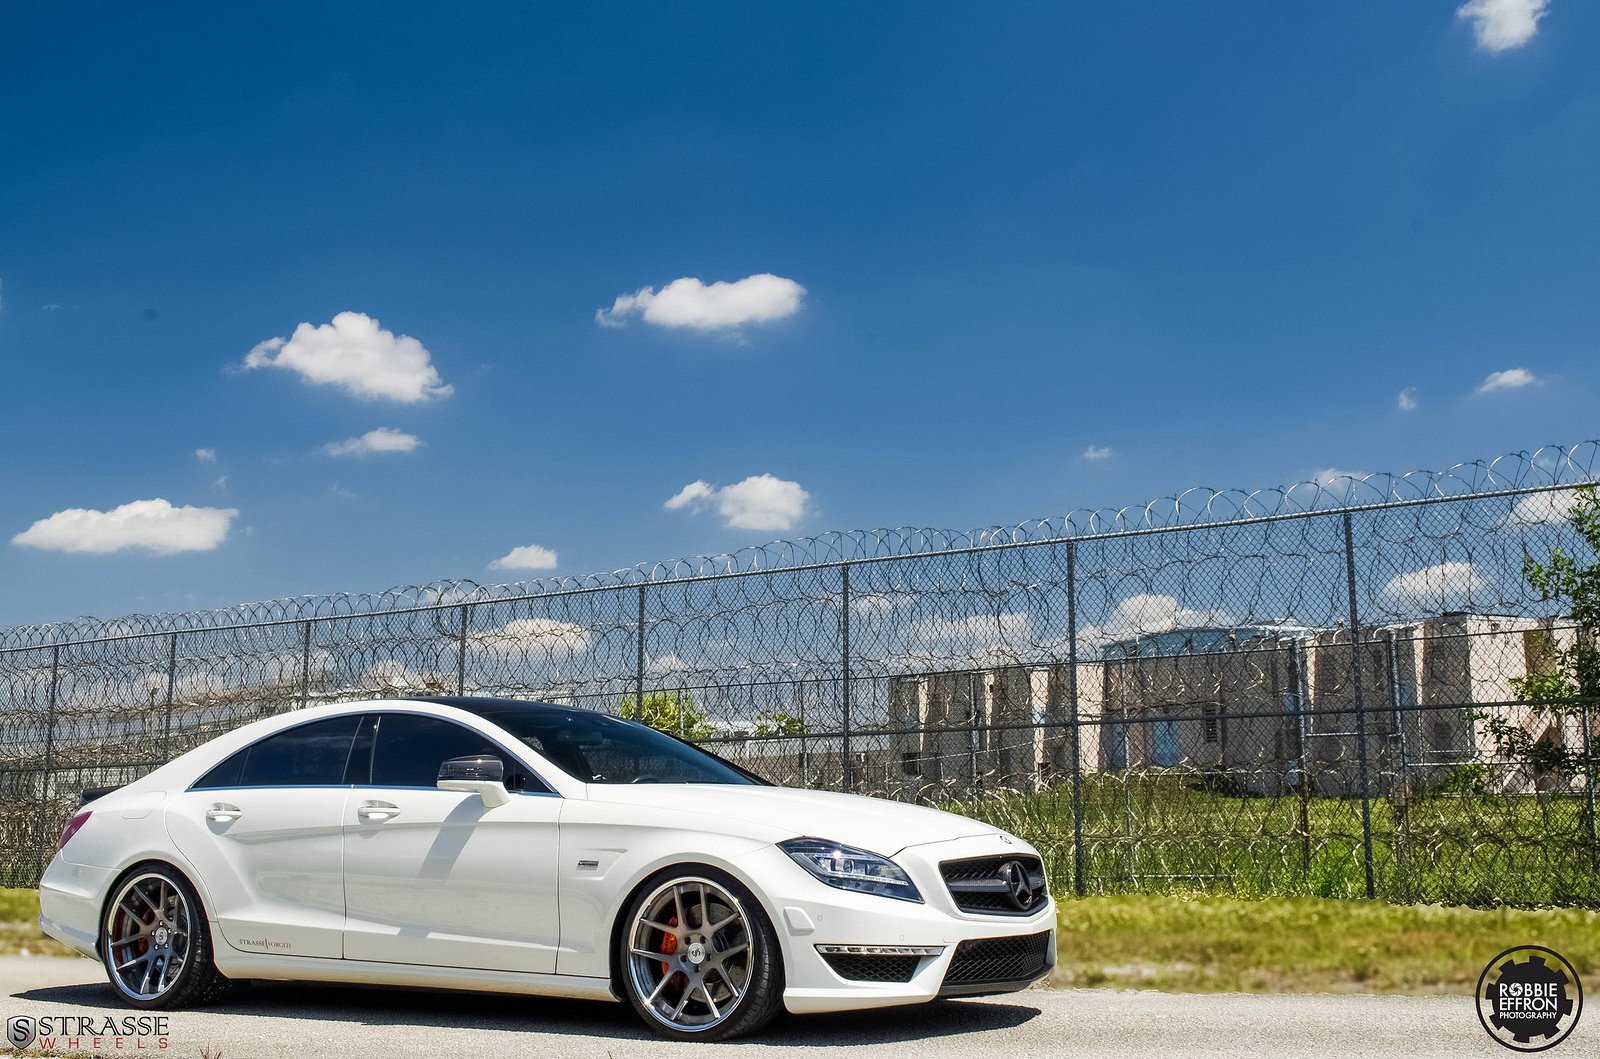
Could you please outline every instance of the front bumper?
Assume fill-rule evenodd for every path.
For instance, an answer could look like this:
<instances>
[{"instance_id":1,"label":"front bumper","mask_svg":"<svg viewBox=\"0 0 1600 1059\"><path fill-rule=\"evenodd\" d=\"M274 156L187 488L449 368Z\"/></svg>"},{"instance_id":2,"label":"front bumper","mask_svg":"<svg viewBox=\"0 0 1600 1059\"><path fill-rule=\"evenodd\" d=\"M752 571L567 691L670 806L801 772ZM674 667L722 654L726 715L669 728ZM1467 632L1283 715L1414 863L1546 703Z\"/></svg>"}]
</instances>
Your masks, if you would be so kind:
<instances>
[{"instance_id":1,"label":"front bumper","mask_svg":"<svg viewBox=\"0 0 1600 1059\"><path fill-rule=\"evenodd\" d=\"M1026 915L973 914L959 910L949 895L939 870L940 861L982 856L1034 852L1020 843L994 835L908 847L893 858L911 877L924 899L922 904L836 889L813 878L774 846L749 853L739 864L760 881L784 952L786 1009L795 1013L865 1009L930 1001L941 996L985 995L1023 989L1046 976L1054 963L1055 906L1052 900ZM874 974L871 962L838 959L864 946L939 948L937 955L923 954L893 965L903 981L861 980L853 975ZM1015 957L1022 938L1043 961ZM818 947L836 947L846 952L825 955ZM1007 939L997 951L990 939ZM842 965L853 977L839 973Z\"/></svg>"}]
</instances>

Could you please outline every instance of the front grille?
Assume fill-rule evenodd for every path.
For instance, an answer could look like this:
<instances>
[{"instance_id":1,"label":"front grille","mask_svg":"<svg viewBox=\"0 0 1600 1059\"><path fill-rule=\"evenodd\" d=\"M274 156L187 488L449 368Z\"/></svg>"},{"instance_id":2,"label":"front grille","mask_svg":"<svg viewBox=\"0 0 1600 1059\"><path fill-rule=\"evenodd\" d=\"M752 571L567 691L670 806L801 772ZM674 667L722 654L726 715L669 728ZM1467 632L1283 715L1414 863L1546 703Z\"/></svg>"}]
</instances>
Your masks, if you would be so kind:
<instances>
[{"instance_id":1,"label":"front grille","mask_svg":"<svg viewBox=\"0 0 1600 1059\"><path fill-rule=\"evenodd\" d=\"M941 862L940 870L953 901L961 911L990 915L1030 915L1036 913L1048 898L1047 882L1041 861L1032 855L999 855Z\"/></svg>"},{"instance_id":2,"label":"front grille","mask_svg":"<svg viewBox=\"0 0 1600 1059\"><path fill-rule=\"evenodd\" d=\"M826 953L822 956L839 976L852 981L869 982L903 983L911 981L923 957L912 955Z\"/></svg>"},{"instance_id":3,"label":"front grille","mask_svg":"<svg viewBox=\"0 0 1600 1059\"><path fill-rule=\"evenodd\" d=\"M1000 984L1030 981L1042 975L1050 964L1052 931L1045 931L1038 934L962 941L959 945L944 978L944 987L990 983Z\"/></svg>"}]
</instances>

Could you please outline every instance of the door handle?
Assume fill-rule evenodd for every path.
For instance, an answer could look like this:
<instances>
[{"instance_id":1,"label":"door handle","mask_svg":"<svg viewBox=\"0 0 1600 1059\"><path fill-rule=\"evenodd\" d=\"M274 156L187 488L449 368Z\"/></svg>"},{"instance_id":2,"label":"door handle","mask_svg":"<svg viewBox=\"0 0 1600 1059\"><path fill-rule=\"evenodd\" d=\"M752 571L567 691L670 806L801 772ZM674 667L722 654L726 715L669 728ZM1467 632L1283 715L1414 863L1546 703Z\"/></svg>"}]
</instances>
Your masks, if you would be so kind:
<instances>
[{"instance_id":1,"label":"door handle","mask_svg":"<svg viewBox=\"0 0 1600 1059\"><path fill-rule=\"evenodd\" d=\"M242 811L236 806L224 803L215 803L204 813L207 819L214 822L229 822L234 821L242 817Z\"/></svg>"},{"instance_id":2,"label":"door handle","mask_svg":"<svg viewBox=\"0 0 1600 1059\"><path fill-rule=\"evenodd\" d=\"M399 807L391 803L377 802L368 802L358 806L356 810L357 815L363 820L370 820L383 821L398 816L400 812Z\"/></svg>"}]
</instances>

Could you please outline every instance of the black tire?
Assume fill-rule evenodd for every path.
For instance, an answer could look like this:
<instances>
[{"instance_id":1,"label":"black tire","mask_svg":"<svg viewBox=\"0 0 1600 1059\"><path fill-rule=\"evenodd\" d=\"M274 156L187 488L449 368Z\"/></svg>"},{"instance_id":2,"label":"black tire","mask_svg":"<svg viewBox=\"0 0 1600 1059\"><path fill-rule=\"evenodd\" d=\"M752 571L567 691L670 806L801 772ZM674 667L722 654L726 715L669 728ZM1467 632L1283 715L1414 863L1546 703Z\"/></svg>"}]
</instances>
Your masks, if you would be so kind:
<instances>
[{"instance_id":1,"label":"black tire","mask_svg":"<svg viewBox=\"0 0 1600 1059\"><path fill-rule=\"evenodd\" d=\"M111 985L120 1000L134 1008L159 1010L199 1006L211 1003L242 985L223 976L215 966L208 922L198 893L180 871L168 864L152 862L131 867L112 886L100 919L101 955ZM159 973L174 963L181 952L181 963L168 981ZM140 967L153 968L144 981L139 983ZM148 931L129 941L129 931L135 929ZM156 913L155 905L170 906L169 913ZM162 927L167 929L159 946L155 943ZM159 953L171 942L165 959ZM182 946L174 940L182 930ZM129 908L144 909L137 917ZM143 961L129 968L128 961Z\"/></svg>"},{"instance_id":2,"label":"black tire","mask_svg":"<svg viewBox=\"0 0 1600 1059\"><path fill-rule=\"evenodd\" d=\"M704 865L679 865L656 874L642 884L620 921L614 958L620 990L642 1022L658 1034L672 1039L695 1041L723 1041L756 1032L772 1021L783 1009L783 968L778 936L759 901L739 881L726 872ZM640 976L632 972L634 964L633 941L636 926L648 904L670 886L696 886L702 881L722 891L724 896L736 900L748 938L748 962L737 969L743 973L739 994L732 1006L723 1008L715 1022L692 1029L670 1023L641 994ZM662 956L663 971L674 955L676 948ZM704 947L715 955L712 937L704 937ZM689 911L691 924L696 913ZM728 979L730 991L736 984Z\"/></svg>"}]
</instances>

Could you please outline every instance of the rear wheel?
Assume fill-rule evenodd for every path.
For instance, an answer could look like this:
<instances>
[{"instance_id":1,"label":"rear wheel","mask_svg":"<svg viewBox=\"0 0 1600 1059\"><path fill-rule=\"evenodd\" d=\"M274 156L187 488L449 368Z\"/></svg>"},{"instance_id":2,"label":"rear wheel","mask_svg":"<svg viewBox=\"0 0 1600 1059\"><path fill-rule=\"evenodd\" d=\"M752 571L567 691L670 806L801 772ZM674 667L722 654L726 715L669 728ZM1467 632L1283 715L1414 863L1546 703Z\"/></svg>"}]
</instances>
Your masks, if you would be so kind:
<instances>
[{"instance_id":1,"label":"rear wheel","mask_svg":"<svg viewBox=\"0 0 1600 1059\"><path fill-rule=\"evenodd\" d=\"M749 891L726 873L703 867L686 867L662 873L645 886L629 909L620 935L618 957L624 990L636 1012L649 1026L668 1037L692 1040L723 1040L755 1031L768 1023L781 1009L782 973L777 937L765 913Z\"/></svg>"},{"instance_id":2,"label":"rear wheel","mask_svg":"<svg viewBox=\"0 0 1600 1059\"><path fill-rule=\"evenodd\" d=\"M154 1009L176 1008L206 1003L228 991L233 984L215 969L208 925L197 892L182 874L165 864L148 864L130 871L115 885L102 922L102 956L111 984L123 1001L135 1007Z\"/></svg>"}]
</instances>

